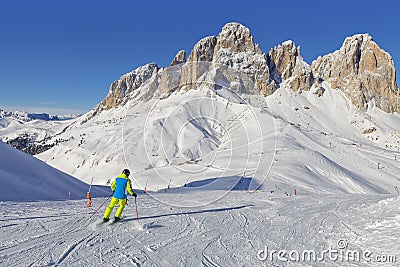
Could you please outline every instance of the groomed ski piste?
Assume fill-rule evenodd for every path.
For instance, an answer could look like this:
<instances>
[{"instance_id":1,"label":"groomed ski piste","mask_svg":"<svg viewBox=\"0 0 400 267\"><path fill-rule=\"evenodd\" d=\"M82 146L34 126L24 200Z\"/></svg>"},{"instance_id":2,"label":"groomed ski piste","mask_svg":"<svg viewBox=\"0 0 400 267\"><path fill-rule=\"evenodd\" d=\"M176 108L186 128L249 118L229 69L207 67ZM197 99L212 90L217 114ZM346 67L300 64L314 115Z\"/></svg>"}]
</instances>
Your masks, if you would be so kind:
<instances>
[{"instance_id":1,"label":"groomed ski piste","mask_svg":"<svg viewBox=\"0 0 400 267\"><path fill-rule=\"evenodd\" d=\"M176 192L139 195L137 200L139 217L137 221L134 200L130 197L122 221L112 224L100 224L101 215L88 222L89 217L97 206L104 202L103 198L94 199L92 208L85 207L85 201L1 202L1 233L0 266L397 266L400 259L397 242L400 237L400 198L383 195L321 195L279 197L265 191L251 193L243 191L233 191L218 201L214 201L214 191L197 191L189 194ZM171 201L182 206L177 207L166 204ZM186 206L203 204L195 208Z\"/></svg>"},{"instance_id":2,"label":"groomed ski piste","mask_svg":"<svg viewBox=\"0 0 400 267\"><path fill-rule=\"evenodd\" d=\"M86 207L87 200L66 200L66 190L59 190L56 198L45 201L22 202L18 200L0 202L0 266L399 266L400 252L397 245L400 233L399 161L398 146L399 115L385 113L373 107L366 112L356 110L341 92L328 88L322 97L315 96L312 91L299 94L283 86L274 94L264 99L256 97L247 100L252 103L251 107L223 90L216 91L205 88L175 93L166 99L141 102L135 98L131 104L102 112L88 120L89 114L75 120L70 127L54 138L68 140L37 156L41 160L86 182L95 176L94 183L103 185L114 178L127 166L131 169L134 189L138 194L138 219L134 199L130 197L121 222L101 224L102 215L109 201L106 197L93 198L92 207ZM36 167L36 183L31 190L52 180L39 180L45 176L45 168ZM11 191L19 187L16 178L4 182ZM16 168L7 169L9 176ZM108 188L101 196L111 193Z\"/></svg>"}]
</instances>

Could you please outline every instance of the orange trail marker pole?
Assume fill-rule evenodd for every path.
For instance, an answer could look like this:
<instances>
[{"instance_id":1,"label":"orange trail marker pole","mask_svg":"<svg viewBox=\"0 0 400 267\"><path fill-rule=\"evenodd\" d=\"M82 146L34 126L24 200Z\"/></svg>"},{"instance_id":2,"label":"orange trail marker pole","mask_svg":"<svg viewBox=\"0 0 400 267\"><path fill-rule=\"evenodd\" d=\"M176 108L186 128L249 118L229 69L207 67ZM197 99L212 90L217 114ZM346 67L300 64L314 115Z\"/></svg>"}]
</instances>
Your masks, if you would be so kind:
<instances>
[{"instance_id":1,"label":"orange trail marker pole","mask_svg":"<svg viewBox=\"0 0 400 267\"><path fill-rule=\"evenodd\" d=\"M92 202L91 199L90 193L94 177L93 176L90 184L89 189L87 193L87 196L86 196L88 200L87 206L90 207L91 207Z\"/></svg>"},{"instance_id":2,"label":"orange trail marker pole","mask_svg":"<svg viewBox=\"0 0 400 267\"><path fill-rule=\"evenodd\" d=\"M88 200L87 206L90 207L91 207L91 197L90 192L87 192L87 196L86 196Z\"/></svg>"}]
</instances>

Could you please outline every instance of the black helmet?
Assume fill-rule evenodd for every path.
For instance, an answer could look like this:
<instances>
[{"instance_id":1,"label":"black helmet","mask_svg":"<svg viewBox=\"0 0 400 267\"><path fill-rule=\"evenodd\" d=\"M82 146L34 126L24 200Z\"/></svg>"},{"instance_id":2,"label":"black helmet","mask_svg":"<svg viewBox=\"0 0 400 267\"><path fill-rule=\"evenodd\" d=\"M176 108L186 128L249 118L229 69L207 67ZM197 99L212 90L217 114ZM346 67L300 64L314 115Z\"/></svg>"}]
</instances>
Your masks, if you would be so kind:
<instances>
[{"instance_id":1,"label":"black helmet","mask_svg":"<svg viewBox=\"0 0 400 267\"><path fill-rule=\"evenodd\" d=\"M121 172L124 174L128 176L130 175L130 171L127 169L125 169Z\"/></svg>"}]
</instances>

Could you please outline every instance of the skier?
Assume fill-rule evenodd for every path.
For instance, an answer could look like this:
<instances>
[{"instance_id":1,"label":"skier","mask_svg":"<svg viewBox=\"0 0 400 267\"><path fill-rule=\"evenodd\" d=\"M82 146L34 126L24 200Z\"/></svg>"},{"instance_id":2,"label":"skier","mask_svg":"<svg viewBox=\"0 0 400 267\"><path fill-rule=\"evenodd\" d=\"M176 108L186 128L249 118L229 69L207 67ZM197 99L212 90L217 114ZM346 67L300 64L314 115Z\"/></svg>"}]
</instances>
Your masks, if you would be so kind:
<instances>
[{"instance_id":1,"label":"skier","mask_svg":"<svg viewBox=\"0 0 400 267\"><path fill-rule=\"evenodd\" d=\"M131 172L127 169L124 169L121 175L114 180L111 185L111 188L114 193L110 203L106 209L103 218L103 222L108 222L111 213L115 206L119 203L119 206L115 214L114 221L115 222L119 221L122 213L124 209L127 199L126 191L128 191L130 195L134 196L136 199L137 194L132 191L131 184L131 180L128 178Z\"/></svg>"}]
</instances>

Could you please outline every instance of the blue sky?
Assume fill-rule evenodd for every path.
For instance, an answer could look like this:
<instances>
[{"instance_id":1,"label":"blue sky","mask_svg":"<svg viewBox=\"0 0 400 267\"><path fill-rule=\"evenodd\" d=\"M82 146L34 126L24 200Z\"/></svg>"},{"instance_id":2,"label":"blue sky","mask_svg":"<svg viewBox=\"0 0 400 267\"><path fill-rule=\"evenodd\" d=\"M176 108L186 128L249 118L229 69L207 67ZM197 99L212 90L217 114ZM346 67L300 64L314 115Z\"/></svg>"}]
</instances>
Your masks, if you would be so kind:
<instances>
[{"instance_id":1,"label":"blue sky","mask_svg":"<svg viewBox=\"0 0 400 267\"><path fill-rule=\"evenodd\" d=\"M360 1L356 0L338 1L210 1L206 0L196 1L79 1L45 1L41 0L29 1L12 0L0 2L0 109L24 109L36 112L40 111L53 113L84 112L89 110L106 96L111 83L123 74L149 62L155 62L160 66L168 66L177 51L184 49L189 53L195 43L205 36L217 35L225 23L233 21L239 22L250 28L256 42L266 54L272 47L290 39L300 46L303 58L310 63L319 56L332 52L340 47L345 37L358 33L370 33L379 46L392 55L396 67L400 66L400 31L397 17L400 6L397 1Z\"/></svg>"}]
</instances>

